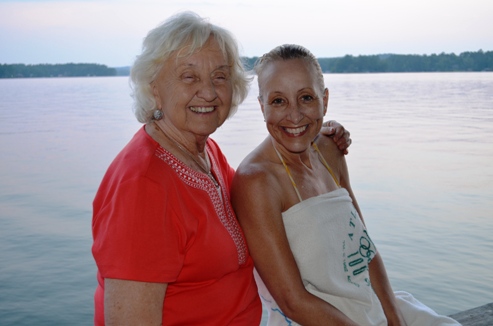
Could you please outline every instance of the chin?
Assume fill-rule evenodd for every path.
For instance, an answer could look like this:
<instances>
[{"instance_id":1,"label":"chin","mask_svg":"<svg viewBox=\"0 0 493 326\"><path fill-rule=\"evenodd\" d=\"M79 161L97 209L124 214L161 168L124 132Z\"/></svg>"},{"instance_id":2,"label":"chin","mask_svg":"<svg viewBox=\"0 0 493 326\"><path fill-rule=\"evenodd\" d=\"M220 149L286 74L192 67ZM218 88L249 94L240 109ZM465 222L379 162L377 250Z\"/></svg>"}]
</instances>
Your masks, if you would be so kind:
<instances>
[{"instance_id":1,"label":"chin","mask_svg":"<svg viewBox=\"0 0 493 326\"><path fill-rule=\"evenodd\" d=\"M191 131L194 133L194 134L204 136L209 136L214 133L217 129L218 128L216 125L215 127L205 128L201 128L198 130Z\"/></svg>"},{"instance_id":2,"label":"chin","mask_svg":"<svg viewBox=\"0 0 493 326\"><path fill-rule=\"evenodd\" d=\"M290 152L293 153L302 153L309 149L311 145L311 142L296 143L292 142L280 142L279 145L280 145Z\"/></svg>"}]
</instances>

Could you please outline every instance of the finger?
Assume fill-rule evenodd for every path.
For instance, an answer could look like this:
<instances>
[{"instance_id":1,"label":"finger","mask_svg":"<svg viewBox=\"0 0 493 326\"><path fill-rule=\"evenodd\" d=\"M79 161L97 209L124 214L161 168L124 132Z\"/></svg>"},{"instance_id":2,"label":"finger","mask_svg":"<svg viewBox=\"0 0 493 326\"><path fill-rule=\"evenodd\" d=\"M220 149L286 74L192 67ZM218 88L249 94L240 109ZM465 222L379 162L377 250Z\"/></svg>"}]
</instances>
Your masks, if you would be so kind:
<instances>
[{"instance_id":1,"label":"finger","mask_svg":"<svg viewBox=\"0 0 493 326\"><path fill-rule=\"evenodd\" d=\"M338 147L341 151L345 151L350 146L351 142L351 140L345 139L343 138L336 143Z\"/></svg>"},{"instance_id":2,"label":"finger","mask_svg":"<svg viewBox=\"0 0 493 326\"><path fill-rule=\"evenodd\" d=\"M349 135L349 133L341 124L337 131L338 133L338 135L341 139L342 137L346 138L346 135Z\"/></svg>"},{"instance_id":3,"label":"finger","mask_svg":"<svg viewBox=\"0 0 493 326\"><path fill-rule=\"evenodd\" d=\"M350 133L346 130L345 129L339 137L342 141L347 142L349 142L351 138L350 137Z\"/></svg>"},{"instance_id":4,"label":"finger","mask_svg":"<svg viewBox=\"0 0 493 326\"><path fill-rule=\"evenodd\" d=\"M350 135L349 131L348 131L345 129L341 128L340 132L341 132L340 138L341 137L345 137L343 138L349 139Z\"/></svg>"},{"instance_id":5,"label":"finger","mask_svg":"<svg viewBox=\"0 0 493 326\"><path fill-rule=\"evenodd\" d=\"M331 136L335 133L335 129L332 127L324 126L322 127L320 132L325 135L327 136Z\"/></svg>"},{"instance_id":6,"label":"finger","mask_svg":"<svg viewBox=\"0 0 493 326\"><path fill-rule=\"evenodd\" d=\"M348 147L350 146L352 142L351 138L347 138L343 137L345 138L341 138L338 143L339 146L343 146Z\"/></svg>"},{"instance_id":7,"label":"finger","mask_svg":"<svg viewBox=\"0 0 493 326\"><path fill-rule=\"evenodd\" d=\"M346 137L345 136L345 132L344 128L340 127L336 128L335 127L334 136L334 140L338 142L341 141L345 141Z\"/></svg>"},{"instance_id":8,"label":"finger","mask_svg":"<svg viewBox=\"0 0 493 326\"><path fill-rule=\"evenodd\" d=\"M326 127L331 127L334 123L334 121L332 120L327 121L323 122L323 126Z\"/></svg>"},{"instance_id":9,"label":"finger","mask_svg":"<svg viewBox=\"0 0 493 326\"><path fill-rule=\"evenodd\" d=\"M345 144L344 143L349 145L351 141L351 138L344 136L345 137L341 137L340 142L341 144Z\"/></svg>"}]
</instances>

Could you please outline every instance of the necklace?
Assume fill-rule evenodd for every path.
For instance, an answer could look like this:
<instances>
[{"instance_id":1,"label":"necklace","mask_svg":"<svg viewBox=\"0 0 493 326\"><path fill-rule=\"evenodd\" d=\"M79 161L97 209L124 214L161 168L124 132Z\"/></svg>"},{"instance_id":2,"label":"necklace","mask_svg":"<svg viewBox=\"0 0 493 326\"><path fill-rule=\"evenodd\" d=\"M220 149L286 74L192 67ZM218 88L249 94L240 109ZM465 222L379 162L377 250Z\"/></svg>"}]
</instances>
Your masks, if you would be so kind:
<instances>
[{"instance_id":1,"label":"necklace","mask_svg":"<svg viewBox=\"0 0 493 326\"><path fill-rule=\"evenodd\" d=\"M274 148L274 149L283 165L294 188L295 191L301 203L302 199L302 198L288 166L280 153L277 149L275 145L273 140L272 139L272 144ZM314 140L311 145L317 153L320 161L323 164L330 174L339 188L341 187L341 186L338 179L330 167L320 151Z\"/></svg>"},{"instance_id":2,"label":"necklace","mask_svg":"<svg viewBox=\"0 0 493 326\"><path fill-rule=\"evenodd\" d=\"M211 171L211 167L209 158L207 152L207 150L205 150L205 154L206 166L204 167L201 162L199 162L191 152L183 146L177 141L162 130L160 126L156 123L155 124L156 126L166 138L176 145L180 151L185 154L193 160L199 167L211 180L216 188L219 189L220 185L212 174Z\"/></svg>"}]
</instances>

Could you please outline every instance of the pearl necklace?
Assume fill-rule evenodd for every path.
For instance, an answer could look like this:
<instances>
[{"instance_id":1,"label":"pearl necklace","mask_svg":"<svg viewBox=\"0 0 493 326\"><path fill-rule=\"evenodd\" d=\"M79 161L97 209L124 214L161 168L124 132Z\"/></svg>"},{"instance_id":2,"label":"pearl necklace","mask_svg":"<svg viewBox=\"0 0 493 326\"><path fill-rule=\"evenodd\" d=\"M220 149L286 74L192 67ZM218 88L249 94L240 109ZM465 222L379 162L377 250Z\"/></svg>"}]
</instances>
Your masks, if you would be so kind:
<instances>
[{"instance_id":1,"label":"pearl necklace","mask_svg":"<svg viewBox=\"0 0 493 326\"><path fill-rule=\"evenodd\" d=\"M201 162L199 162L191 152L183 146L177 141L166 133L164 131L155 121L156 128L157 127L165 137L177 146L180 151L185 154L193 160L199 167L211 180L216 188L219 189L220 185L212 174L211 171L211 167L209 158L206 149L205 152L206 166L204 167Z\"/></svg>"}]
</instances>

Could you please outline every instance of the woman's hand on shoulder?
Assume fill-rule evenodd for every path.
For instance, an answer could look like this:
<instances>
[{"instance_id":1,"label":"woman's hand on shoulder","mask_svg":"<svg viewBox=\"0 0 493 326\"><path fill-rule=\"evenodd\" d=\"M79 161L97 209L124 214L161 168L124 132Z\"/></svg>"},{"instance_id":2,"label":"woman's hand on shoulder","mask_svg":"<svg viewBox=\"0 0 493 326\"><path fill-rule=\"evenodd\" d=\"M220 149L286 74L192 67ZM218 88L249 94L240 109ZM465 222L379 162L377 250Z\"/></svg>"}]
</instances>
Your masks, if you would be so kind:
<instances>
[{"instance_id":1,"label":"woman's hand on shoulder","mask_svg":"<svg viewBox=\"0 0 493 326\"><path fill-rule=\"evenodd\" d=\"M361 217L362 217L357 201L351 187L348 168L345 156L336 143L327 137L318 137L315 141L325 159L331 168L335 175L340 185L348 191L353 201L353 204L356 208Z\"/></svg>"},{"instance_id":2,"label":"woman's hand on shoulder","mask_svg":"<svg viewBox=\"0 0 493 326\"><path fill-rule=\"evenodd\" d=\"M162 320L163 304L167 287L167 283L153 283L132 281L126 280L105 278L104 308L105 324L108 325L162 325Z\"/></svg>"},{"instance_id":3,"label":"woman's hand on shoulder","mask_svg":"<svg viewBox=\"0 0 493 326\"><path fill-rule=\"evenodd\" d=\"M344 128L341 124L334 120L330 120L323 123L320 133L326 136L331 137L336 144L340 151L341 151L345 154L348 154L348 147L351 145L352 141L350 137L350 132Z\"/></svg>"}]
</instances>

